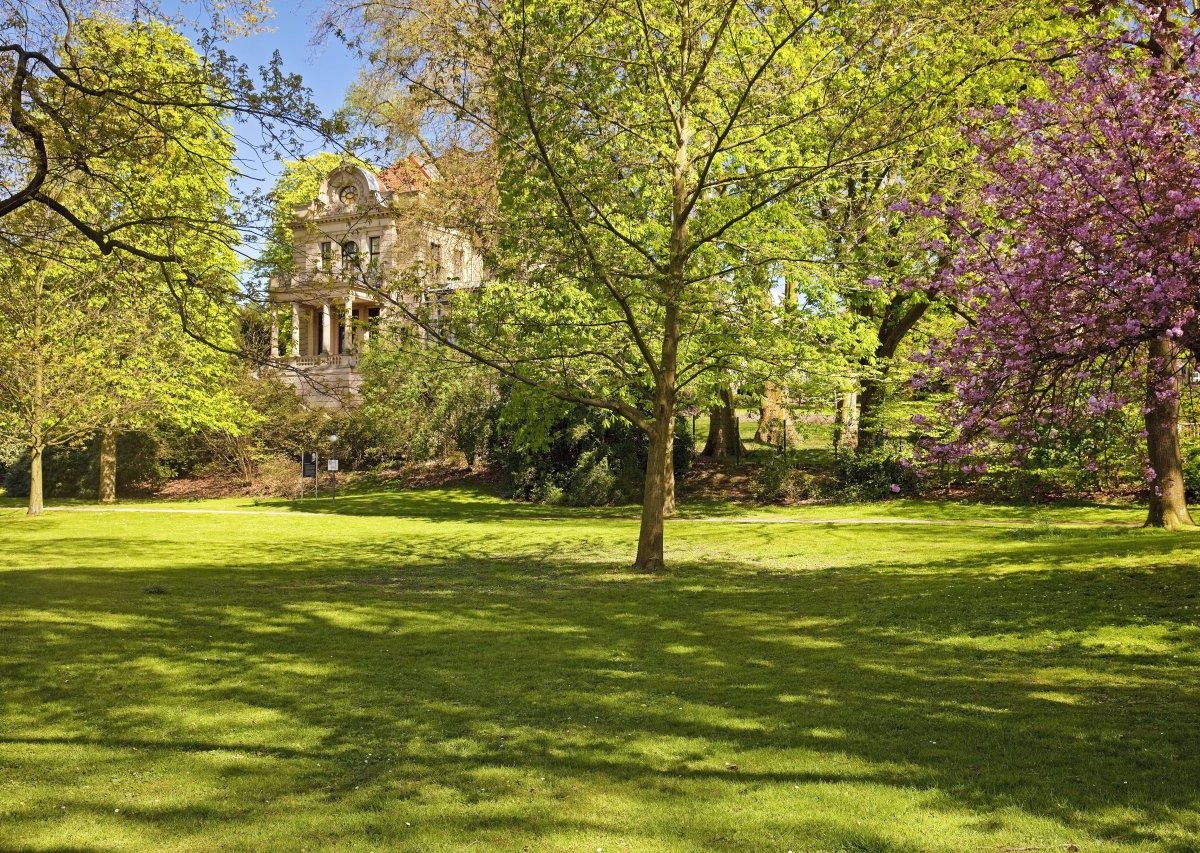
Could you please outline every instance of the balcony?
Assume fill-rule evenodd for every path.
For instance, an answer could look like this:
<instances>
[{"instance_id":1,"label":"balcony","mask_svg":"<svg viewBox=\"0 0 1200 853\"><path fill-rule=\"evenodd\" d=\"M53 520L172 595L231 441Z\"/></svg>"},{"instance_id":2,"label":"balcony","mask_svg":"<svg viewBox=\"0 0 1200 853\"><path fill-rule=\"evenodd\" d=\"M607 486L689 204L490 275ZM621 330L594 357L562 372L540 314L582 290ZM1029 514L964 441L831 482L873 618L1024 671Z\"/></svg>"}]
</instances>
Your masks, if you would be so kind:
<instances>
[{"instance_id":1,"label":"balcony","mask_svg":"<svg viewBox=\"0 0 1200 853\"><path fill-rule=\"evenodd\" d=\"M318 408L351 408L359 403L359 390L362 383L362 376L357 370L357 356L345 354L317 355L284 357L287 368L278 372L279 378L287 385L294 389L307 406Z\"/></svg>"},{"instance_id":2,"label":"balcony","mask_svg":"<svg viewBox=\"0 0 1200 853\"><path fill-rule=\"evenodd\" d=\"M341 366L353 368L357 366L357 356L342 354L326 354L313 356L295 356L287 357L288 365L297 368L328 366Z\"/></svg>"}]
</instances>

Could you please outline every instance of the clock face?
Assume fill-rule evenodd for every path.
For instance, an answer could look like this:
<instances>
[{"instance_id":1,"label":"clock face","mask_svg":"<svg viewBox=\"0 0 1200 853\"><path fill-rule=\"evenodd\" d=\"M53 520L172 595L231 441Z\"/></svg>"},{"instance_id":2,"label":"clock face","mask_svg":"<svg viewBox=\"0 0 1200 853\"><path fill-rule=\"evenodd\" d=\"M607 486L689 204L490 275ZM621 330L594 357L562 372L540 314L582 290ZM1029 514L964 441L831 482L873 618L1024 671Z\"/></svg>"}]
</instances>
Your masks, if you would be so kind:
<instances>
[{"instance_id":1,"label":"clock face","mask_svg":"<svg viewBox=\"0 0 1200 853\"><path fill-rule=\"evenodd\" d=\"M353 203L356 199L358 194L357 188L352 185L341 188L339 195L340 201L345 204Z\"/></svg>"}]
</instances>

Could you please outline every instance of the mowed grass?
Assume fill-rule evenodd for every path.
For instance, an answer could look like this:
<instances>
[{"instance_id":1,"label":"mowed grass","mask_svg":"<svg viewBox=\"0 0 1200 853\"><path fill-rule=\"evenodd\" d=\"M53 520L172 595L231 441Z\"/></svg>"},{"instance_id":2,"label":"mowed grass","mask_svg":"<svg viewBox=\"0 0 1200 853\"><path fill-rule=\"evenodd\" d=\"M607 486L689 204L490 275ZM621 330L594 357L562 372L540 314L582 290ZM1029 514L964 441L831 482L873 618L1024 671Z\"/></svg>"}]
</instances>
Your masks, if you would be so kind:
<instances>
[{"instance_id":1,"label":"mowed grass","mask_svg":"<svg viewBox=\"0 0 1200 853\"><path fill-rule=\"evenodd\" d=\"M1200 538L1114 526L1138 520L1138 511L1089 507L1043 512L1031 526L1029 510L896 502L873 506L764 511L671 521L667 529L670 571L652 578L627 571L637 520L629 509L590 511L512 505L466 489L353 495L331 502L250 506L233 501L186 504L219 513L57 512L27 522L17 509L0 509L0 850L806 850L905 851L986 849L1197 850L1200 838ZM834 518L882 520L870 525L824 523ZM993 526L947 523L982 516Z\"/></svg>"}]
</instances>

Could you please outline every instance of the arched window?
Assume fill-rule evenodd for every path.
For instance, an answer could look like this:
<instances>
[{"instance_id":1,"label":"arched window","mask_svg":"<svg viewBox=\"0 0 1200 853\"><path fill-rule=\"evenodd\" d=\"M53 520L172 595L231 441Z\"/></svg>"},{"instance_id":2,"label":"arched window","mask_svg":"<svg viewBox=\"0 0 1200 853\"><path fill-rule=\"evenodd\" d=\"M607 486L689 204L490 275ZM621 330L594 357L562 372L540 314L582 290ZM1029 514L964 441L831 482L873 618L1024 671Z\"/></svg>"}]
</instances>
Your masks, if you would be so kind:
<instances>
[{"instance_id":1,"label":"arched window","mask_svg":"<svg viewBox=\"0 0 1200 853\"><path fill-rule=\"evenodd\" d=\"M353 263L357 260L358 252L358 245L354 240L343 242L341 248L343 263Z\"/></svg>"}]
</instances>

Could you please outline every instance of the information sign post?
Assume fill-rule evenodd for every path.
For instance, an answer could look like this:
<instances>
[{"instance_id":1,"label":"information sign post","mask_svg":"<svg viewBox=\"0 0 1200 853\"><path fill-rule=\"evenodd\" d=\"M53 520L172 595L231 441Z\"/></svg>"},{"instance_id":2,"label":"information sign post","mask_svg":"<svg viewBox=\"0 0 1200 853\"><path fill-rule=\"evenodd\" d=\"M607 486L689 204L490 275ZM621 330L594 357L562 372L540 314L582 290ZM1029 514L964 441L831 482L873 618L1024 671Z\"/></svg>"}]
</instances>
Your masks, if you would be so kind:
<instances>
[{"instance_id":1,"label":"information sign post","mask_svg":"<svg viewBox=\"0 0 1200 853\"><path fill-rule=\"evenodd\" d=\"M301 498L303 498L306 489L305 480L312 478L315 499L318 493L318 476L317 472L318 458L316 452L306 451L302 453L301 466Z\"/></svg>"}]
</instances>

